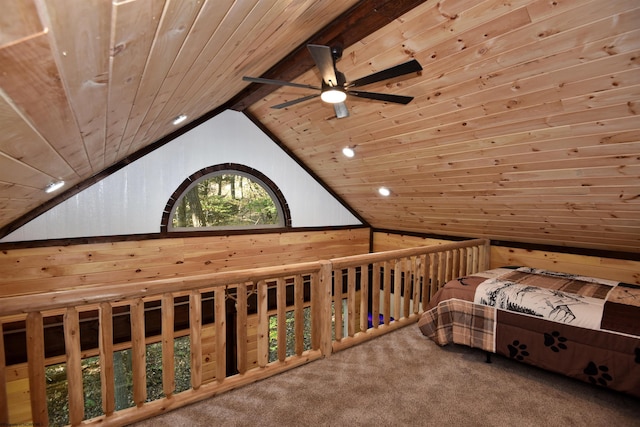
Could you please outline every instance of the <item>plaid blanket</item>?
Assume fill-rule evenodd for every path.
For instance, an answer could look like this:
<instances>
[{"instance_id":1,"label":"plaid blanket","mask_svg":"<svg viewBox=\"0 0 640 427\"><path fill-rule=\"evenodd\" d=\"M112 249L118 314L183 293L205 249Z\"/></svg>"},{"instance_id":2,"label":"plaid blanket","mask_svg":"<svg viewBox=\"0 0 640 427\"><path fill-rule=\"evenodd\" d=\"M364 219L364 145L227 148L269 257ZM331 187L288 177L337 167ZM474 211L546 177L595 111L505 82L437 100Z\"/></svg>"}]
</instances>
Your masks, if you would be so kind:
<instances>
[{"instance_id":1,"label":"plaid blanket","mask_svg":"<svg viewBox=\"0 0 640 427\"><path fill-rule=\"evenodd\" d=\"M441 346L451 343L462 344L474 348L478 348L495 353L495 308L475 304L471 302L458 299L450 299L440 303L434 308L424 313L419 321L418 325L424 335L428 337Z\"/></svg>"}]
</instances>

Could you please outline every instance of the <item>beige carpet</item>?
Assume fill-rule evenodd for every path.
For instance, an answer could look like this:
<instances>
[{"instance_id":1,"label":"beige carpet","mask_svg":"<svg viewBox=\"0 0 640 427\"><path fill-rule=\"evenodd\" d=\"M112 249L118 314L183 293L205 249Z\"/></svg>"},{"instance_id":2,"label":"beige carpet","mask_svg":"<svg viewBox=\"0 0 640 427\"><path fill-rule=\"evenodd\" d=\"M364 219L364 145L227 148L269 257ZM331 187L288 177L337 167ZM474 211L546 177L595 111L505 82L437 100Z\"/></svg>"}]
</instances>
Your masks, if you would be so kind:
<instances>
[{"instance_id":1,"label":"beige carpet","mask_svg":"<svg viewBox=\"0 0 640 427\"><path fill-rule=\"evenodd\" d=\"M551 373L497 356L493 356L493 363L487 365L483 352L460 346L439 347L424 337L414 324L400 330L285 373L136 424L137 427L190 426L483 426L640 426L640 400Z\"/></svg>"}]
</instances>

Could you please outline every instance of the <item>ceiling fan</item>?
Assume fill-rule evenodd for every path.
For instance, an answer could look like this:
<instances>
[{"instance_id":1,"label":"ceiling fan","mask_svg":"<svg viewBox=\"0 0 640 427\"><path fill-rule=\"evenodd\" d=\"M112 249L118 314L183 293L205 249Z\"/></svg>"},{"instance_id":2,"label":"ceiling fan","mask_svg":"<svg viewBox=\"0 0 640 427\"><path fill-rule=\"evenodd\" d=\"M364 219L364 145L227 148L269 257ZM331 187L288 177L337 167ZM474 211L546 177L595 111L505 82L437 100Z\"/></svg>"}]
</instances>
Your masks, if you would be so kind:
<instances>
[{"instance_id":1,"label":"ceiling fan","mask_svg":"<svg viewBox=\"0 0 640 427\"><path fill-rule=\"evenodd\" d=\"M349 113L345 101L347 95L387 102L408 104L414 97L363 91L355 89L359 87L405 75L422 70L422 66L415 59L352 81L347 82L344 74L338 71L336 67L336 61L342 57L342 49L338 47L331 47L322 45L310 44L307 47L322 77L321 87L278 80L245 76L242 80L257 83L295 87L315 90L319 92L270 107L278 110L315 98L319 96L323 101L333 104L337 119L347 117Z\"/></svg>"}]
</instances>

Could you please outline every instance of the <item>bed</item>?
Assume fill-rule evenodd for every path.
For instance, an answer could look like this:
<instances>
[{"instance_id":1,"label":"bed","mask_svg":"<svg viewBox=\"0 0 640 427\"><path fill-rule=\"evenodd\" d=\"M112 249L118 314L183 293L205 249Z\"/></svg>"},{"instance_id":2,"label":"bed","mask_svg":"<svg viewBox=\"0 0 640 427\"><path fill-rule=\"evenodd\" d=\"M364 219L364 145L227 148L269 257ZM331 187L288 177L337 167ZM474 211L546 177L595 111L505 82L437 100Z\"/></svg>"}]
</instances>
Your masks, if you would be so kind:
<instances>
[{"instance_id":1,"label":"bed","mask_svg":"<svg viewBox=\"0 0 640 427\"><path fill-rule=\"evenodd\" d=\"M640 397L640 286L601 279L524 267L502 267L451 280L437 291L419 320L418 325L423 334L442 347L450 343L461 344L480 349L598 385Z\"/></svg>"}]
</instances>

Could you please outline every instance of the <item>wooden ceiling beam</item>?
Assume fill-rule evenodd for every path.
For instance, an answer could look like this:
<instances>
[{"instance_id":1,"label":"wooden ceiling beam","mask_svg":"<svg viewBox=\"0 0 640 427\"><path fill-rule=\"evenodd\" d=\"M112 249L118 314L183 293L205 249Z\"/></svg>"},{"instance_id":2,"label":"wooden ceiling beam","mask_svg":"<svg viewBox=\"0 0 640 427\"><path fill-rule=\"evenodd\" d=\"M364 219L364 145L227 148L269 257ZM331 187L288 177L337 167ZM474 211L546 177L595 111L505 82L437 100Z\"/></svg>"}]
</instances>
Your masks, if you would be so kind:
<instances>
[{"instance_id":1,"label":"wooden ceiling beam","mask_svg":"<svg viewBox=\"0 0 640 427\"><path fill-rule=\"evenodd\" d=\"M362 0L322 30L310 38L265 73L260 77L287 81L291 81L313 68L315 65L306 48L306 44L316 44L347 47L361 40L426 1L427 0ZM228 108L237 111L243 111L254 103L276 90L278 86L252 83L227 103Z\"/></svg>"}]
</instances>

